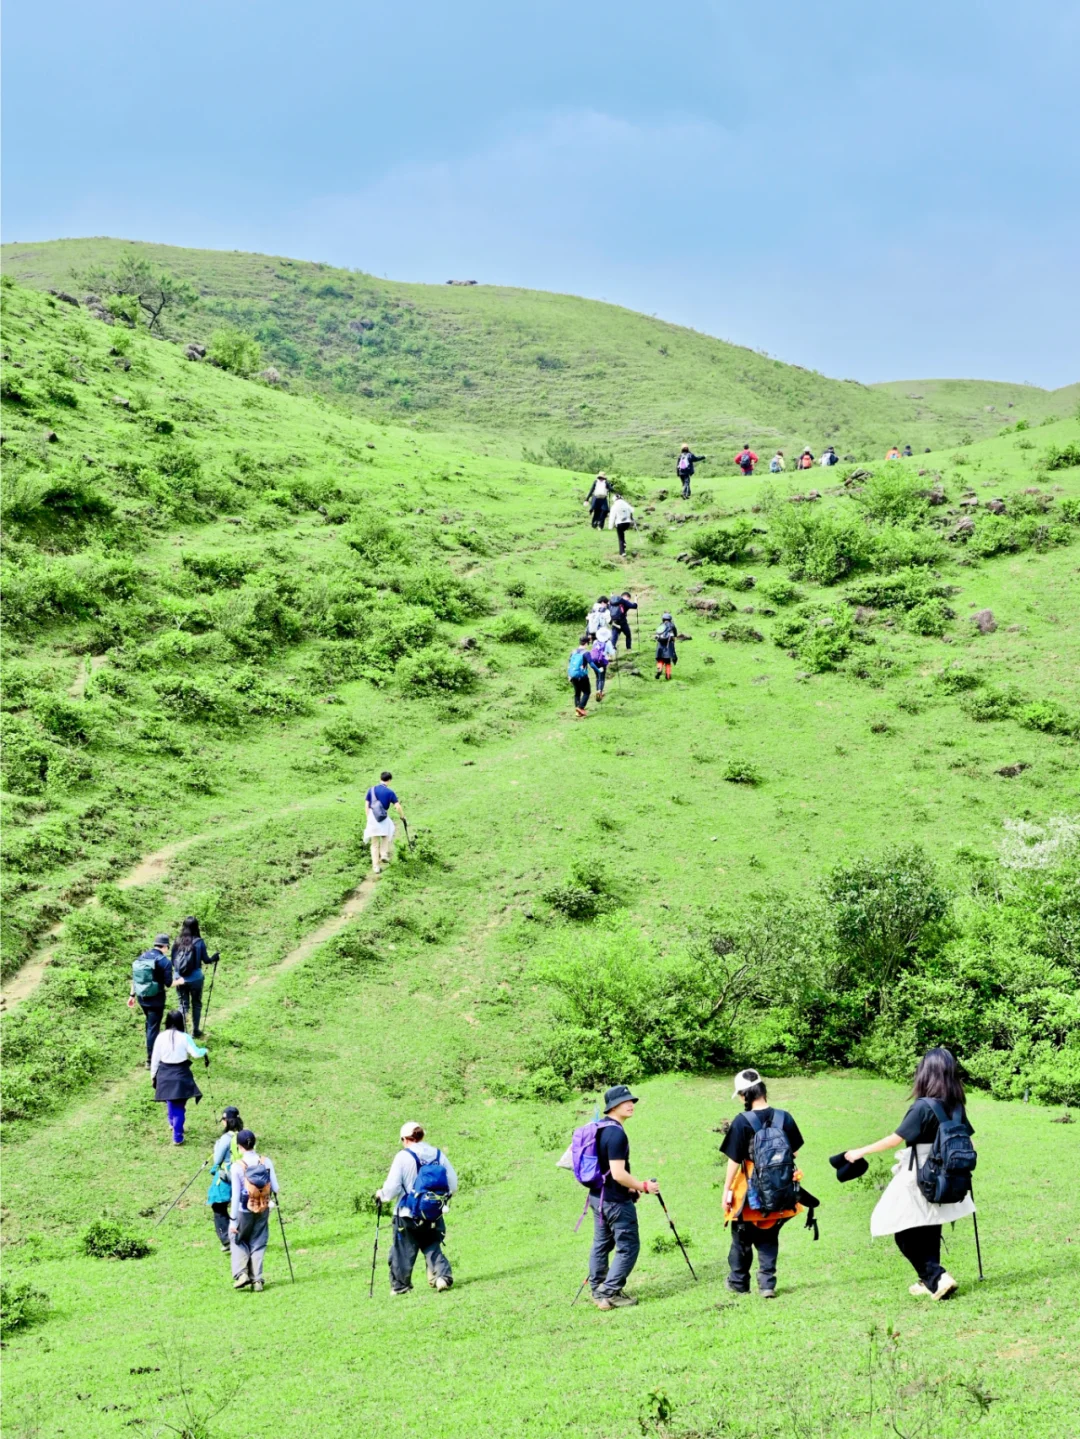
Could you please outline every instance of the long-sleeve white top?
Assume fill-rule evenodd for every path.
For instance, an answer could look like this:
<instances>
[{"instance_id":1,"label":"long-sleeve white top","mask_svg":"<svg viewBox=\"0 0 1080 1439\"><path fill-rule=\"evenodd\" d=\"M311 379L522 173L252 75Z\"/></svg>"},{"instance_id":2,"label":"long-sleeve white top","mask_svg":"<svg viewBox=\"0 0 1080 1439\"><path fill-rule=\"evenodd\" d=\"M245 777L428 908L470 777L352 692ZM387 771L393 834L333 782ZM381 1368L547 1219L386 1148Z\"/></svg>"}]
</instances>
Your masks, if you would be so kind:
<instances>
[{"instance_id":1,"label":"long-sleeve white top","mask_svg":"<svg viewBox=\"0 0 1080 1439\"><path fill-rule=\"evenodd\" d=\"M175 1030L162 1030L157 1036L152 1050L150 1074L153 1080L161 1064L179 1064L190 1058L203 1058L207 1053L207 1049L197 1045L186 1032Z\"/></svg>"}]
</instances>

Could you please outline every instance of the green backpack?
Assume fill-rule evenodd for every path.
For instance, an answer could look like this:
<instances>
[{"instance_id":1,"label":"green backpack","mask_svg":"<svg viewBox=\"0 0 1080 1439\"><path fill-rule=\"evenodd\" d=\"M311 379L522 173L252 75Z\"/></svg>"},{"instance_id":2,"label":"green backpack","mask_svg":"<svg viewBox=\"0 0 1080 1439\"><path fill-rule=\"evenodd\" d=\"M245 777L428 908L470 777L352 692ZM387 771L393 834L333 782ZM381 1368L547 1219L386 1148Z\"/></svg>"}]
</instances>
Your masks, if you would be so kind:
<instances>
[{"instance_id":1,"label":"green backpack","mask_svg":"<svg viewBox=\"0 0 1080 1439\"><path fill-rule=\"evenodd\" d=\"M134 992L137 998L148 999L156 997L162 993L162 987L155 976L155 968L157 961L157 953L149 950L140 955L132 965L132 979Z\"/></svg>"}]
</instances>

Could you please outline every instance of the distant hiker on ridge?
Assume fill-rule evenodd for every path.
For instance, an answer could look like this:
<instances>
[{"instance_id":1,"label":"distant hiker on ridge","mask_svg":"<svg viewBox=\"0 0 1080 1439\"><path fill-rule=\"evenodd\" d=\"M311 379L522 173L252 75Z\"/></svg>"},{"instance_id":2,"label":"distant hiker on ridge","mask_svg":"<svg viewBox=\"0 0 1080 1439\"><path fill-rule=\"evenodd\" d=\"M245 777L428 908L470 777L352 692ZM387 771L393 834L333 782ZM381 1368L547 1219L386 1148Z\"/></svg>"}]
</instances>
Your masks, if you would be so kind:
<instances>
[{"instance_id":1,"label":"distant hiker on ridge","mask_svg":"<svg viewBox=\"0 0 1080 1439\"><path fill-rule=\"evenodd\" d=\"M424 1254L429 1285L439 1291L449 1290L453 1283L451 1265L440 1247L447 1234L443 1210L458 1188L458 1179L453 1167L442 1151L424 1141L424 1129L418 1122L406 1122L400 1130L402 1148L395 1157L383 1185L374 1197L378 1202L390 1205L399 1200L394 1217L394 1235L389 1261L391 1293L398 1297L411 1292L413 1271L418 1253Z\"/></svg>"},{"instance_id":2,"label":"distant hiker on ridge","mask_svg":"<svg viewBox=\"0 0 1080 1439\"><path fill-rule=\"evenodd\" d=\"M146 1069L150 1069L153 1050L163 1019L165 1004L165 991L173 984L173 971L169 956L170 938L167 934L159 934L155 939L153 947L139 955L132 965L131 987L127 1004L133 1010L137 1002L145 1017Z\"/></svg>"},{"instance_id":3,"label":"distant hiker on ridge","mask_svg":"<svg viewBox=\"0 0 1080 1439\"><path fill-rule=\"evenodd\" d=\"M664 612L661 624L656 633L656 679L663 677L670 681L672 675L672 666L678 663L676 648L677 629L670 612Z\"/></svg>"},{"instance_id":4,"label":"distant hiker on ridge","mask_svg":"<svg viewBox=\"0 0 1080 1439\"><path fill-rule=\"evenodd\" d=\"M810 469L813 465L814 461L814 457L813 453L809 447L805 447L797 463L797 468L801 470Z\"/></svg>"},{"instance_id":5,"label":"distant hiker on ridge","mask_svg":"<svg viewBox=\"0 0 1080 1439\"><path fill-rule=\"evenodd\" d=\"M833 446L829 444L819 459L819 465L823 467L830 467L839 463L839 458Z\"/></svg>"},{"instance_id":6,"label":"distant hiker on ridge","mask_svg":"<svg viewBox=\"0 0 1080 1439\"><path fill-rule=\"evenodd\" d=\"M619 634L625 638L628 653L632 648L632 634L629 622L629 611L638 609L638 604L630 597L630 591L623 591L622 593L611 595L609 603L610 620L613 631L614 646L617 651Z\"/></svg>"},{"instance_id":7,"label":"distant hiker on ridge","mask_svg":"<svg viewBox=\"0 0 1080 1439\"><path fill-rule=\"evenodd\" d=\"M759 458L757 454L752 451L747 441L743 448L734 458L735 463L748 478L752 475Z\"/></svg>"},{"instance_id":8,"label":"distant hiker on ridge","mask_svg":"<svg viewBox=\"0 0 1080 1439\"><path fill-rule=\"evenodd\" d=\"M591 511L591 527L598 529L603 528L609 512L609 503L608 499L609 483L606 475L601 471L596 477L586 497L586 502L589 506Z\"/></svg>"},{"instance_id":9,"label":"distant hiker on ridge","mask_svg":"<svg viewBox=\"0 0 1080 1439\"><path fill-rule=\"evenodd\" d=\"M634 512L629 503L620 495L615 495L611 511L610 523L615 530L618 538L619 553L622 557L626 552L626 532L634 527Z\"/></svg>"},{"instance_id":10,"label":"distant hiker on ridge","mask_svg":"<svg viewBox=\"0 0 1080 1439\"><path fill-rule=\"evenodd\" d=\"M898 445L893 445L887 452L885 456L886 460L895 460L901 458L901 454Z\"/></svg>"},{"instance_id":11,"label":"distant hiker on ridge","mask_svg":"<svg viewBox=\"0 0 1080 1439\"><path fill-rule=\"evenodd\" d=\"M682 498L687 499L691 497L691 480L695 471L695 464L706 462L707 457L703 455L697 455L692 452L689 445L684 443L681 448L676 467L676 473L682 484Z\"/></svg>"},{"instance_id":12,"label":"distant hiker on ridge","mask_svg":"<svg viewBox=\"0 0 1080 1439\"><path fill-rule=\"evenodd\" d=\"M388 787L392 774L387 770L380 775L380 782L370 788L365 795L365 806L367 818L363 839L370 842L373 874L379 875L383 864L388 863L390 846L396 831L389 810L392 805L404 819L403 808L395 792Z\"/></svg>"}]
</instances>

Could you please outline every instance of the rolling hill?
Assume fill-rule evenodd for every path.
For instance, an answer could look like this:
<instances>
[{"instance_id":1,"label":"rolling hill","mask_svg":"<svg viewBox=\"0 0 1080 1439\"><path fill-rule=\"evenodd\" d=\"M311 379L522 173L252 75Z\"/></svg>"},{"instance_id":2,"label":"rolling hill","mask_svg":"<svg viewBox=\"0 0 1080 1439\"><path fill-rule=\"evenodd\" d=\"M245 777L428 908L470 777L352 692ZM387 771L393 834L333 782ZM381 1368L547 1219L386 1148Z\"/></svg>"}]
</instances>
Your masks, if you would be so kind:
<instances>
[{"instance_id":1,"label":"rolling hill","mask_svg":"<svg viewBox=\"0 0 1080 1439\"><path fill-rule=\"evenodd\" d=\"M196 309L166 319L173 338L206 343L223 322L256 336L265 357L296 390L321 393L356 412L413 427L458 433L465 444L587 471L602 464L622 472L668 474L680 441L727 459L749 437L759 452L778 446L790 453L808 444L818 453L828 441L859 460L878 457L895 441L923 451L993 434L1005 416L1033 421L1074 412L1076 394L974 381L872 386L825 376L654 318L571 296L485 286L433 286L401 283L306 261L234 252L202 251L100 238L6 245L1 253L5 272L29 286L71 289L82 272L113 266L121 254L132 250L193 283L201 298Z\"/></svg>"}]
</instances>

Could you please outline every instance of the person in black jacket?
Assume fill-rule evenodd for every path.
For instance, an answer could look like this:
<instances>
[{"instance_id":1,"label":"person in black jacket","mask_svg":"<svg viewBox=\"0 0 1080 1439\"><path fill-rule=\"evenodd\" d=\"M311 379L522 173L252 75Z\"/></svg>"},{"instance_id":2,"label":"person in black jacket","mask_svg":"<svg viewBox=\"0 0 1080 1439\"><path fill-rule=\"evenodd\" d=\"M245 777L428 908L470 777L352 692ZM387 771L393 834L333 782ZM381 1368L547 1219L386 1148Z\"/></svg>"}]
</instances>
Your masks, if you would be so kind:
<instances>
[{"instance_id":1,"label":"person in black jacket","mask_svg":"<svg viewBox=\"0 0 1080 1439\"><path fill-rule=\"evenodd\" d=\"M677 627L674 623L670 612L664 612L660 626L656 633L656 680L665 677L668 681L672 676L672 666L678 662L676 649Z\"/></svg>"},{"instance_id":2,"label":"person in black jacket","mask_svg":"<svg viewBox=\"0 0 1080 1439\"><path fill-rule=\"evenodd\" d=\"M191 1015L193 1038L201 1037L202 998L205 977L204 967L210 963L207 947L201 936L198 918L190 916L183 920L178 938L172 947L171 955L176 993L186 1022Z\"/></svg>"},{"instance_id":3,"label":"person in black jacket","mask_svg":"<svg viewBox=\"0 0 1080 1439\"><path fill-rule=\"evenodd\" d=\"M591 511L591 527L596 528L603 528L609 512L609 482L605 473L599 472L596 477L586 497L586 502L589 506Z\"/></svg>"},{"instance_id":4,"label":"person in black jacket","mask_svg":"<svg viewBox=\"0 0 1080 1439\"><path fill-rule=\"evenodd\" d=\"M682 497L688 499L691 495L690 483L694 473L696 463L706 462L707 457L703 455L697 455L692 452L689 445L684 443L681 448L676 468L676 473L682 484Z\"/></svg>"},{"instance_id":5,"label":"person in black jacket","mask_svg":"<svg viewBox=\"0 0 1080 1439\"><path fill-rule=\"evenodd\" d=\"M141 953L133 963L128 1007L134 1009L137 1003L143 1011L146 1030L146 1068L150 1068L154 1044L160 1030L164 1012L166 992L173 984L172 965L169 957L170 937L166 934L158 934L152 948Z\"/></svg>"}]
</instances>

